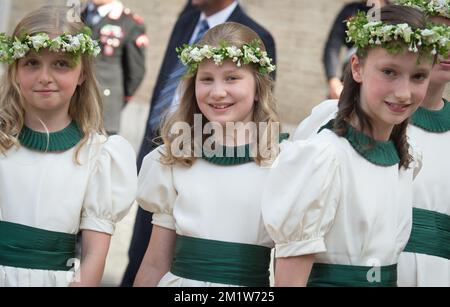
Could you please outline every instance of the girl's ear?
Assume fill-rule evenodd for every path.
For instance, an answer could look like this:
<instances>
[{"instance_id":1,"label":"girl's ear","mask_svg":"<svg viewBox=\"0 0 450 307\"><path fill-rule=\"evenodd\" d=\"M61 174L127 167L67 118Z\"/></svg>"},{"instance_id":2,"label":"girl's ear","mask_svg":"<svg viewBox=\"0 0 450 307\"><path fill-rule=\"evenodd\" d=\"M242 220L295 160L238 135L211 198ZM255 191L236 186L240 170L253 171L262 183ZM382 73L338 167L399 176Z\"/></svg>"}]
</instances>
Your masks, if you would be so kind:
<instances>
[{"instance_id":1,"label":"girl's ear","mask_svg":"<svg viewBox=\"0 0 450 307\"><path fill-rule=\"evenodd\" d=\"M350 62L353 79L358 83L361 83L362 81L362 74L361 69L362 71L362 65L360 60L358 56L357 55L353 55L351 58L351 62Z\"/></svg>"},{"instance_id":2,"label":"girl's ear","mask_svg":"<svg viewBox=\"0 0 450 307\"><path fill-rule=\"evenodd\" d=\"M84 70L82 70L79 77L77 84L77 85L81 86L84 82L86 78L85 79L85 75Z\"/></svg>"},{"instance_id":3,"label":"girl's ear","mask_svg":"<svg viewBox=\"0 0 450 307\"><path fill-rule=\"evenodd\" d=\"M255 102L259 102L259 94L257 91L255 94L254 100Z\"/></svg>"}]
</instances>

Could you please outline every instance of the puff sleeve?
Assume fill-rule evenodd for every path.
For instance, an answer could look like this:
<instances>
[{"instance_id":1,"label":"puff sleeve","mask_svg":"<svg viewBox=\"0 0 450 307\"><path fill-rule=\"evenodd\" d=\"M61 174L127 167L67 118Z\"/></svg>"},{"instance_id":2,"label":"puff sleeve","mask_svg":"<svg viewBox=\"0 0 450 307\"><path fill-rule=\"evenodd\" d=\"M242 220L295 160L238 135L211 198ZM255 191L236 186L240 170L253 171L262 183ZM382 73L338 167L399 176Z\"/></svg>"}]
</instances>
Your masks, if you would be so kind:
<instances>
[{"instance_id":1,"label":"puff sleeve","mask_svg":"<svg viewBox=\"0 0 450 307\"><path fill-rule=\"evenodd\" d=\"M284 147L269 174L262 200L262 207L263 217L266 228L276 245L276 257L288 257L319 253L327 251L324 238L333 223L339 201L340 185L339 165L335 149L329 144L316 141L312 139L307 141L296 141Z\"/></svg>"},{"instance_id":2,"label":"puff sleeve","mask_svg":"<svg viewBox=\"0 0 450 307\"><path fill-rule=\"evenodd\" d=\"M91 169L86 193L82 209L80 229L97 231L110 234L114 234L115 224L123 218L128 212L135 199L137 187L137 180L136 157L134 150L130 144L123 138L119 136L112 136L104 143L100 145Z\"/></svg>"},{"instance_id":3,"label":"puff sleeve","mask_svg":"<svg viewBox=\"0 0 450 307\"><path fill-rule=\"evenodd\" d=\"M139 175L138 184L137 203L145 210L153 213L153 224L159 226L169 229L175 230L175 220L173 216L173 209L174 203L177 197L177 192L173 184L173 174L172 167L164 165L160 162L161 153L163 148L159 147L144 158L143 164Z\"/></svg>"},{"instance_id":4,"label":"puff sleeve","mask_svg":"<svg viewBox=\"0 0 450 307\"><path fill-rule=\"evenodd\" d=\"M293 136L292 140L305 140L317 134L321 127L327 124L328 122L336 117L338 109L338 100L326 100L313 108L311 114L307 118L302 121L296 130Z\"/></svg>"}]
</instances>

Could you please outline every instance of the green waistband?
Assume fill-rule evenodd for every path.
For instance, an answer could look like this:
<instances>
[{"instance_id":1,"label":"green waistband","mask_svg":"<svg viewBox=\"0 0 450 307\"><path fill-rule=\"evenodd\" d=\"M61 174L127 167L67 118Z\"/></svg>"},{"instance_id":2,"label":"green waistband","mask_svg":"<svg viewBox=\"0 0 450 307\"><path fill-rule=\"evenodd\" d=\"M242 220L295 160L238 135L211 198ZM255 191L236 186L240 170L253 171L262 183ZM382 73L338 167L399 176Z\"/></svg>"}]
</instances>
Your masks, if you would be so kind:
<instances>
[{"instance_id":1,"label":"green waistband","mask_svg":"<svg viewBox=\"0 0 450 307\"><path fill-rule=\"evenodd\" d=\"M0 265L21 268L45 270L66 271L72 268L68 266L68 260L75 258L75 246L76 236L69 234L48 231L40 229L12 223L0 221Z\"/></svg>"},{"instance_id":2,"label":"green waistband","mask_svg":"<svg viewBox=\"0 0 450 307\"><path fill-rule=\"evenodd\" d=\"M397 287L397 265L384 266L378 267L356 266L348 265L326 264L314 264L309 278L308 285L310 287Z\"/></svg>"},{"instance_id":3,"label":"green waistband","mask_svg":"<svg viewBox=\"0 0 450 307\"><path fill-rule=\"evenodd\" d=\"M208 240L182 236L178 236L176 242L174 257L171 272L180 277L207 282L219 283L233 285L255 287L264 287L270 285L269 278L270 248L254 245Z\"/></svg>"},{"instance_id":4,"label":"green waistband","mask_svg":"<svg viewBox=\"0 0 450 307\"><path fill-rule=\"evenodd\" d=\"M405 249L405 252L424 254L450 259L450 216L448 215L432 211L417 208L413 208L413 226L409 241Z\"/></svg>"}]
</instances>

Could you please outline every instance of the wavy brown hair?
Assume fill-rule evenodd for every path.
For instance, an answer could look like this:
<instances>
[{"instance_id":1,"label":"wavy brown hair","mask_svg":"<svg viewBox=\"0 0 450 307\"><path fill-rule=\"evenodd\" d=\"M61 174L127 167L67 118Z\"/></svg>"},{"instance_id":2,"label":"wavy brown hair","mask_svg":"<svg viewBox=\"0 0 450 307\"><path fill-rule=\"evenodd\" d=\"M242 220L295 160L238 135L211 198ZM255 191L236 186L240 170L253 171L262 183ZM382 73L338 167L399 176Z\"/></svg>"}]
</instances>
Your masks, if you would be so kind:
<instances>
[{"instance_id":1,"label":"wavy brown hair","mask_svg":"<svg viewBox=\"0 0 450 307\"><path fill-rule=\"evenodd\" d=\"M361 130L367 129L372 135L373 129L372 121L369 116L363 111L360 100L361 84L355 81L353 77L350 64L348 65L344 74L344 87L339 102L339 109L334 124L334 131L340 136L344 136L347 132L347 123L355 116L358 120ZM408 23L413 29L421 28L425 28L427 23L427 17L420 11L411 7L392 5L387 5L381 9L381 20L387 24L394 24ZM408 168L412 160L409 150L409 145L407 141L406 131L409 123L409 118L400 124L394 126L390 138L394 143L399 154L400 158L399 167ZM370 47L358 51L357 54L359 61L363 65L369 51Z\"/></svg>"},{"instance_id":2,"label":"wavy brown hair","mask_svg":"<svg viewBox=\"0 0 450 307\"><path fill-rule=\"evenodd\" d=\"M161 132L161 137L164 143L166 149L163 154L161 159L162 163L169 165L179 163L185 166L191 166L196 158L194 154L195 141L191 134L190 140L187 141L188 148L184 147L180 148L185 154L181 157L174 156L170 149L174 141L179 135L170 133L172 128L177 123L187 123L193 132L195 128L194 116L201 113L197 103L195 86L197 74L195 73L184 78L181 85L182 93L179 106L173 113L168 115L162 123ZM269 75L260 73L255 65L251 64L252 69L256 85L256 95L260 98L255 102L253 112L253 122L257 123L258 139L257 141L259 145L262 141L267 140L266 150L271 153L277 145L279 126L279 121L275 106L275 99L273 95L273 80ZM219 47L224 43L235 46L239 48L255 40L259 40L261 50L267 50L256 32L245 26L237 23L227 22L210 29L199 43L199 45L207 45L215 47ZM258 145L254 161L260 165L273 159L273 155L269 155L260 151L260 146ZM266 123L268 128L264 131L260 131L259 123ZM204 119L201 132L208 121ZM203 135L202 146L207 136Z\"/></svg>"},{"instance_id":3,"label":"wavy brown hair","mask_svg":"<svg viewBox=\"0 0 450 307\"><path fill-rule=\"evenodd\" d=\"M78 162L78 157L80 150L88 141L91 134L94 133L105 134L103 126L101 96L99 92L93 70L93 60L92 56L86 55L81 55L81 61L82 71L85 81L77 87L70 103L69 110L69 115L76 123L83 134L83 138L77 146L74 157L74 161ZM18 137L24 125L25 105L26 103L21 93L19 85L16 80L17 72L17 60L8 67L0 86L0 151L3 155L14 145L19 146ZM51 36L58 36L64 33L73 35L79 33L85 28L85 24L81 22L71 22L69 19L70 7L48 5L34 11L25 16L16 27L13 33L13 37L21 37L25 35L33 35L39 33L46 33Z\"/></svg>"}]
</instances>

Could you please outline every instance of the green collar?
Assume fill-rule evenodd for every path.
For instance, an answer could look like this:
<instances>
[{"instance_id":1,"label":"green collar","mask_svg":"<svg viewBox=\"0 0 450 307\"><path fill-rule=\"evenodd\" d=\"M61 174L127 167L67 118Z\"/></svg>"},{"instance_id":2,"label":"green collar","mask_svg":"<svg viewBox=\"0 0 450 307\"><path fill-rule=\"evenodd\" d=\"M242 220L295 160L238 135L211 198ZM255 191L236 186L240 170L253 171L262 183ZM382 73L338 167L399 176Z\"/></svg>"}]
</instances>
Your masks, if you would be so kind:
<instances>
[{"instance_id":1,"label":"green collar","mask_svg":"<svg viewBox=\"0 0 450 307\"><path fill-rule=\"evenodd\" d=\"M370 162L376 165L383 166L392 166L398 164L400 160L397 150L393 141L392 140L386 141L377 141L370 137L358 131L353 127L349 124L347 124L347 131L344 137L348 140L352 147L363 157ZM334 131L334 120L332 120L320 129L327 129Z\"/></svg>"},{"instance_id":2,"label":"green collar","mask_svg":"<svg viewBox=\"0 0 450 307\"><path fill-rule=\"evenodd\" d=\"M239 165L249 163L254 161L253 157L251 157L250 152L250 144L234 147L219 146L222 154L219 156L214 154L214 152L207 152L203 151L202 159L203 159L212 164L223 166ZM279 140L280 144L284 140L289 139L289 134L285 133L281 133Z\"/></svg>"},{"instance_id":3,"label":"green collar","mask_svg":"<svg viewBox=\"0 0 450 307\"><path fill-rule=\"evenodd\" d=\"M22 146L26 147L30 149L39 151L44 152L59 152L66 151L74 147L79 143L83 136L76 123L73 120L70 125L64 129L60 131L47 134L47 133L36 132L25 126L23 128L19 135L19 140Z\"/></svg>"},{"instance_id":4,"label":"green collar","mask_svg":"<svg viewBox=\"0 0 450 307\"><path fill-rule=\"evenodd\" d=\"M450 103L444 99L444 107L440 110L436 111L423 108L419 107L412 117L412 124L425 130L429 132L438 133L442 133L450 131Z\"/></svg>"}]
</instances>

